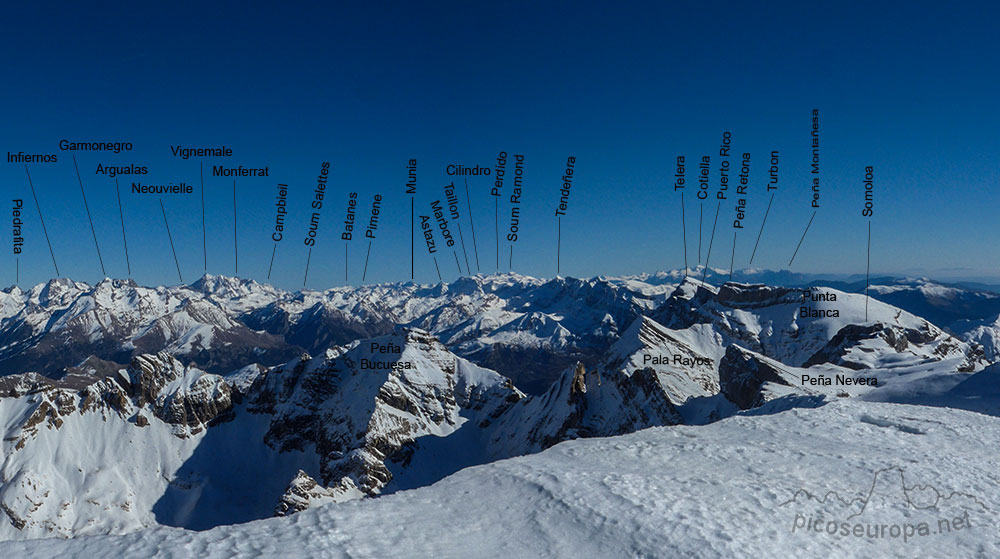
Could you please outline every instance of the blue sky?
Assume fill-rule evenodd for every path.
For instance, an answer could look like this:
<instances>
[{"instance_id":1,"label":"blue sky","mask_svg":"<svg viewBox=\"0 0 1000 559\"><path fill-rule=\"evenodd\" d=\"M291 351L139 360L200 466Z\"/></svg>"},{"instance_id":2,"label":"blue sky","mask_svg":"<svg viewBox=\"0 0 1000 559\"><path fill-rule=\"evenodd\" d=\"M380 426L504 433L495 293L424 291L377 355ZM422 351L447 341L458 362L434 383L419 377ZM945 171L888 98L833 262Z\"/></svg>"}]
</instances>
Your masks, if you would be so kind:
<instances>
[{"instance_id":1,"label":"blue sky","mask_svg":"<svg viewBox=\"0 0 1000 559\"><path fill-rule=\"evenodd\" d=\"M736 236L735 267L746 267L767 204L765 155L775 148L781 152L780 185L753 265L785 269L811 213L809 179L811 110L820 112L822 204L792 268L797 272L864 273L868 220L862 216L864 165L875 166L875 214L872 219L872 271L954 278L999 277L1000 249L994 241L998 144L997 8L973 3L945 7L935 3L821 5L724 3L455 3L358 5L172 4L168 8L128 5L102 11L79 5L5 8L0 100L5 108L2 152L58 153L60 162L29 166L61 274L92 283L103 277L69 152L59 151L58 141L126 140L136 147L130 154L76 153L108 276L127 277L114 181L93 172L98 163L147 165L149 184L184 181L195 186L194 194L162 196L185 282L204 274L198 160L172 157L169 146L230 146L235 154L227 160L204 159L204 165L270 166L272 177L238 179L239 275L265 281L272 251L273 199L277 182L290 184L286 238L278 245L271 283L290 288L301 287L307 255L305 238L315 177L323 160L331 162L331 179L308 275L311 289L344 284L345 243L339 239L349 191L357 192L363 217L375 193L383 195L383 213L366 274L368 282L406 280L410 275L409 197L404 194L407 159L418 158L418 214L443 195L447 164L492 166L499 151L525 156L521 234L514 251L513 270L537 276L554 276L560 177L569 154L578 160L569 210L562 223L562 275L582 276L646 272L683 266L679 196L672 191L674 159L716 152L724 130L732 133L734 154L752 153L746 228ZM133 277L141 284L177 283L177 275L156 196L131 194L129 177L120 178ZM26 200L25 250L19 262L21 286L55 276L22 165L0 161L2 198ZM208 273L234 274L232 180L206 176ZM495 271L494 210L487 177L469 179L482 272ZM728 268L732 248L734 200L723 203L711 264ZM9 226L0 232L0 284L15 283ZM367 243L357 238L348 247L348 283L360 283ZM696 262L698 210L692 183L687 194L689 260ZM416 280L437 281L434 265L417 238ZM463 234L476 272L463 185L460 191ZM459 275L449 250L437 254L446 281ZM509 203L500 204L501 232L508 227ZM717 190L717 162L713 156L710 191ZM706 221L715 214L715 203L705 203ZM502 270L510 247L501 240Z\"/></svg>"}]
</instances>

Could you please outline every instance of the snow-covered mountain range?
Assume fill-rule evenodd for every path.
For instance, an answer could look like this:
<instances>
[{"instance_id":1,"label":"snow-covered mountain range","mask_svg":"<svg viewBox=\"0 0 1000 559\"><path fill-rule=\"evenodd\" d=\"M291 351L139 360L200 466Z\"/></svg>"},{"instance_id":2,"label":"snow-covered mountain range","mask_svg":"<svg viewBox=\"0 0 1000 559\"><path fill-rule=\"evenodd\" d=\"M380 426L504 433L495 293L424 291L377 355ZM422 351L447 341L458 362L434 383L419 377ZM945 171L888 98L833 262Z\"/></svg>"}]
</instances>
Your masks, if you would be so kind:
<instances>
[{"instance_id":1,"label":"snow-covered mountain range","mask_svg":"<svg viewBox=\"0 0 1000 559\"><path fill-rule=\"evenodd\" d=\"M634 287L604 279L578 280L564 277L546 281L514 274L462 278L452 283L430 286L405 283L289 293L249 280L207 275L189 286L146 288L124 280L105 280L94 286L59 278L25 292L15 287L0 292L0 375L33 371L56 377L81 364L90 356L123 365L136 355L166 351L211 373L225 373L254 362L273 367L303 352L318 353L331 346L389 333L399 324L428 330L458 354L505 373L530 391L543 392L561 369L578 361L594 363L632 320L656 307L672 289L672 285ZM100 372L114 369L95 362L87 366Z\"/></svg>"},{"instance_id":2,"label":"snow-covered mountain range","mask_svg":"<svg viewBox=\"0 0 1000 559\"><path fill-rule=\"evenodd\" d=\"M416 489L427 492L469 472L499 472L504 460L523 455L556 456L549 448L574 439L621 436L648 428L721 429L767 419L783 410L848 405L890 410L895 403L946 405L996 415L996 399L974 397L995 382L1000 322L990 306L998 295L920 280L892 280L873 285L869 295L805 283L781 286L735 282L714 285L670 272L635 277L542 280L514 274L469 277L433 286L403 283L289 293L251 280L208 276L186 286L146 288L124 280L105 280L94 286L58 279L25 291L13 288L0 292L0 421L4 462L0 466L0 540L123 534L162 525L201 530L279 516L298 517L310 508L368 511L348 502L379 502Z\"/></svg>"}]
</instances>

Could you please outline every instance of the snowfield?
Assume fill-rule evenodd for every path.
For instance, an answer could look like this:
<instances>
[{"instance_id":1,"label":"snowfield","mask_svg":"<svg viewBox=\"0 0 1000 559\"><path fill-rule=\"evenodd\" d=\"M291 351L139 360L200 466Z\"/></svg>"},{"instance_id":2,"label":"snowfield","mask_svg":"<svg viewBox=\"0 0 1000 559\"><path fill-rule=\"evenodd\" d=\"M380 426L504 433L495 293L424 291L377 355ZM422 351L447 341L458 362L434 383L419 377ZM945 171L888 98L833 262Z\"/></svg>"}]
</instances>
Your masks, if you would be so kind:
<instances>
[{"instance_id":1,"label":"snowfield","mask_svg":"<svg viewBox=\"0 0 1000 559\"><path fill-rule=\"evenodd\" d=\"M704 426L654 427L624 436L567 441L540 453L462 470L430 486L371 499L319 506L290 516L195 532L161 526L123 536L101 536L0 543L0 557L208 557L435 557L439 558L534 557L699 557L951 557L990 558L1000 556L1000 457L1000 418L955 409L839 399L826 403L795 396Z\"/></svg>"},{"instance_id":2,"label":"snowfield","mask_svg":"<svg viewBox=\"0 0 1000 559\"><path fill-rule=\"evenodd\" d=\"M869 301L854 284L782 286L729 282L716 286L672 273L633 277L543 280L510 274L471 277L433 286L403 283L289 293L248 280L209 275L188 286L145 288L123 280L106 280L93 287L61 278L28 290L0 290L0 557L669 557L1000 557L998 444L1000 435L999 295L917 280L888 280Z\"/></svg>"}]
</instances>

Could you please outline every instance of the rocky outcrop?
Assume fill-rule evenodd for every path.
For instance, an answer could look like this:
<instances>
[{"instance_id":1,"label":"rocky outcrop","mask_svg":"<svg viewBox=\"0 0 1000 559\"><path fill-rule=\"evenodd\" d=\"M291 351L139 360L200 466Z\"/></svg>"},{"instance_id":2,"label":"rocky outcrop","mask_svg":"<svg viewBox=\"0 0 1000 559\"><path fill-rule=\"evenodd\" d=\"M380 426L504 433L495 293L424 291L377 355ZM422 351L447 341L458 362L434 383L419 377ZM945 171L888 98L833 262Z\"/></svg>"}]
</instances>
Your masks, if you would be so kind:
<instances>
[{"instance_id":1,"label":"rocky outcrop","mask_svg":"<svg viewBox=\"0 0 1000 559\"><path fill-rule=\"evenodd\" d=\"M729 307L753 309L786 303L796 303L800 301L802 296L802 290L761 284L747 284L728 282L720 286L716 299L720 303Z\"/></svg>"},{"instance_id":2,"label":"rocky outcrop","mask_svg":"<svg viewBox=\"0 0 1000 559\"><path fill-rule=\"evenodd\" d=\"M230 386L222 377L187 368L165 351L154 356L144 355L135 357L128 370L129 379L127 390L135 405L140 408L148 404L155 416L167 423L182 428L175 431L180 437L198 433L213 421L223 420L231 414L233 406L233 394Z\"/></svg>"},{"instance_id":3,"label":"rocky outcrop","mask_svg":"<svg viewBox=\"0 0 1000 559\"><path fill-rule=\"evenodd\" d=\"M280 499L275 509L274 516L287 516L323 504L335 502L337 498L336 492L322 486L314 479L300 469L297 474L289 484L287 489Z\"/></svg>"},{"instance_id":4,"label":"rocky outcrop","mask_svg":"<svg viewBox=\"0 0 1000 559\"><path fill-rule=\"evenodd\" d=\"M184 438L199 433L212 423L231 418L233 411L233 391L222 377L184 366L169 354L162 352L156 355L137 356L128 368L103 378L92 377L86 386L80 387L81 377L52 379L31 373L0 378L0 398L25 398L29 408L22 423L18 427L17 448L23 448L27 440L35 435L39 428L59 429L67 416L74 414L98 413L132 419L137 427L148 426L149 419L140 413L143 409L172 427L175 435Z\"/></svg>"},{"instance_id":5,"label":"rocky outcrop","mask_svg":"<svg viewBox=\"0 0 1000 559\"><path fill-rule=\"evenodd\" d=\"M111 518L108 510L141 510L145 523L153 505L123 490L118 500L60 516L64 500L74 506L83 490L96 492L119 479L139 479L171 514L161 523L198 528L211 524L205 513L254 500L254 513L230 512L234 522L273 514L287 515L321 503L375 496L428 483L466 466L538 451L570 439L618 435L649 427L706 422L801 391L800 366L818 365L817 373L843 373L845 368L875 368L883 378L939 359L945 372L978 366L972 347L899 310L871 300L872 321L868 322L863 296L821 289L809 304L825 313L804 311L801 290L732 283L716 288L688 278L665 300L666 290L631 289L632 282L558 279L546 283L505 276L469 278L432 287L404 284L284 294L242 281L199 281L195 286L145 291L131 284L104 284L96 289L59 281L26 296L25 314L5 318L0 329L0 360L41 339L44 351L57 351L63 334L111 340L127 367L101 356L82 358L57 379L31 373L0 379L0 405L12 403L2 416L17 419L5 435L4 450L19 459L65 448L60 437L80 441L94 433L98 453L79 443L73 460L84 466L75 472L47 454L37 459L11 487L9 522L26 521L25 534L49 521L71 535L77 518ZM278 346L299 356L276 368L248 365L224 378L184 363L224 363L257 350L274 358ZM510 379L463 358L462 354L501 361L547 387L527 397ZM101 466L130 454L133 462L108 473ZM43 495L51 480L66 481L51 497ZM300 342L315 350L316 357L301 353ZM132 356L147 346L164 351ZM543 368L546 376L533 376L530 367ZM86 341L73 351L94 351ZM252 495L244 502L229 495Z\"/></svg>"},{"instance_id":6,"label":"rocky outcrop","mask_svg":"<svg viewBox=\"0 0 1000 559\"><path fill-rule=\"evenodd\" d=\"M720 391L729 400L743 410L762 405L766 400L766 396L763 390L765 383L773 383L781 385L791 386L786 378L788 374L774 363L735 345L731 345L727 349L726 354L719 364Z\"/></svg>"},{"instance_id":7,"label":"rocky outcrop","mask_svg":"<svg viewBox=\"0 0 1000 559\"><path fill-rule=\"evenodd\" d=\"M984 362L984 354L981 346L975 345L967 346L957 339L951 337L925 320L919 328L907 328L901 326L881 323L867 324L848 324L841 328L826 345L812 355L802 366L806 367L827 363L839 365L854 370L862 370L868 367L867 363L860 362L852 357L853 350L866 340L881 340L896 353L919 350L925 347L931 347L929 358L940 359L960 357L964 360L958 367L959 372L971 372Z\"/></svg>"},{"instance_id":8,"label":"rocky outcrop","mask_svg":"<svg viewBox=\"0 0 1000 559\"><path fill-rule=\"evenodd\" d=\"M566 440L581 438L618 435L653 426L674 425L682 422L682 418L661 383L657 372L650 368L643 368L633 371L600 372L597 368L588 370L579 363L565 371L545 395L526 397L499 419L492 430L493 452L498 458L539 451Z\"/></svg>"},{"instance_id":9,"label":"rocky outcrop","mask_svg":"<svg viewBox=\"0 0 1000 559\"><path fill-rule=\"evenodd\" d=\"M512 378L518 386L537 394L545 391L561 370L579 360L589 367L596 364L623 327L658 304L661 298L606 278L539 280L513 274L461 278L450 284L428 286L406 283L337 288L324 291L288 292L249 280L207 275L188 286L146 288L127 280L105 280L93 286L64 279L53 280L26 292L15 288L0 291L0 375L36 371L54 377L77 367L91 355L110 364L111 371L124 367L134 356L164 350L208 372L224 374L255 361L271 367L286 362L305 350L316 355L335 345L392 333L397 326L420 328L439 336L454 353Z\"/></svg>"},{"instance_id":10,"label":"rocky outcrop","mask_svg":"<svg viewBox=\"0 0 1000 559\"><path fill-rule=\"evenodd\" d=\"M486 427L523 396L506 378L455 356L428 332L417 329L402 329L393 335L365 340L314 359L307 356L263 374L249 390L248 411L273 415L265 440L271 447L284 451L314 448L320 459L320 482L331 489L339 500L377 494L393 480L391 464L407 464L419 447L419 438L429 435L444 436L458 429L466 420L475 426Z\"/></svg>"}]
</instances>

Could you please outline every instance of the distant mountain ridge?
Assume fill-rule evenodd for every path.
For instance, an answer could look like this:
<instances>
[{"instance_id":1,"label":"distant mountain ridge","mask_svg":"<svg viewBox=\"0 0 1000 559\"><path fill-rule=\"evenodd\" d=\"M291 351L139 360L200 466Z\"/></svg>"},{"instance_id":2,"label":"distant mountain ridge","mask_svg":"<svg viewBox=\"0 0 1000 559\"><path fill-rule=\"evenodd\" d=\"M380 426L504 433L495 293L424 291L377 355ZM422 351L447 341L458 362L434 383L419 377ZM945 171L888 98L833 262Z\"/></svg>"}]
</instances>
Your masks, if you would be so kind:
<instances>
[{"instance_id":1,"label":"distant mountain ridge","mask_svg":"<svg viewBox=\"0 0 1000 559\"><path fill-rule=\"evenodd\" d=\"M298 512L320 505L372 497L428 485L466 467L539 451L571 439L614 436L657 426L705 424L755 410L818 405L839 398L914 400L957 389L993 370L984 347L958 338L923 318L873 298L824 287L800 288L731 282L717 287L691 277L655 285L628 278L540 280L513 275L472 277L434 286L395 284L288 294L250 281L208 276L189 286L150 289L110 279L93 286L58 280L24 293L9 293L1 329L14 340L3 348L12 356L57 359L107 347L131 356L125 366L94 355L49 377L31 371L0 377L0 424L4 427L0 487L0 539L126 532L158 524L200 529ZM515 376L545 385L543 390L523 390ZM485 364L495 361L518 374L510 376ZM282 352L294 352L282 364L267 365ZM905 290L937 293L923 284ZM158 352L142 351L151 339ZM199 359L220 372L202 370Z\"/></svg>"},{"instance_id":2,"label":"distant mountain ridge","mask_svg":"<svg viewBox=\"0 0 1000 559\"><path fill-rule=\"evenodd\" d=\"M544 393L560 371L579 361L592 368L628 325L640 315L654 316L685 277L684 270L634 276L539 279L512 273L464 277L447 284L422 285L409 282L288 292L248 279L206 275L189 285L147 288L128 280L103 280L94 286L59 278L25 291L15 287L0 291L0 375L34 371L55 377L88 369L100 375L144 353L165 351L208 372L224 374L252 363L274 367L304 352L315 353L362 338L388 334L399 325L428 330L459 355L504 374L529 393ZM991 360L1000 356L1000 295L919 279L877 278L868 291L872 298L902 308L966 340L982 345ZM737 281L795 288L820 286L814 276L783 271L743 270L733 273ZM824 286L850 293L863 293L865 284L830 281ZM708 283L728 281L728 271L709 269ZM702 269L693 269L687 277L695 280Z\"/></svg>"}]
</instances>

